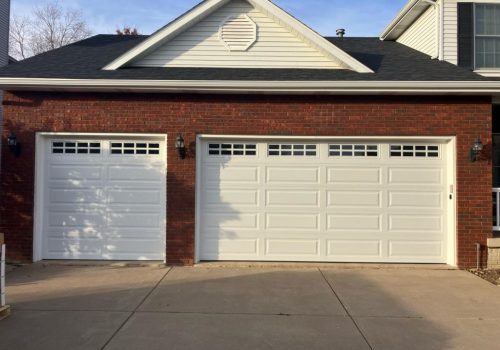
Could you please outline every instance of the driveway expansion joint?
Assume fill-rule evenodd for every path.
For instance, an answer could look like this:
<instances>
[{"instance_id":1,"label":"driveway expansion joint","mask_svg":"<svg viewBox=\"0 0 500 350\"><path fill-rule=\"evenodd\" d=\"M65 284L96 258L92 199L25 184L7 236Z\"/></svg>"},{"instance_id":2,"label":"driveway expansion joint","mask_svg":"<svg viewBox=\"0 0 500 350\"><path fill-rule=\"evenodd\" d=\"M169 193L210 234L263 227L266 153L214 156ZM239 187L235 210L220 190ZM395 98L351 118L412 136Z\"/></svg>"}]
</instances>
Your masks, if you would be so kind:
<instances>
[{"instance_id":1,"label":"driveway expansion joint","mask_svg":"<svg viewBox=\"0 0 500 350\"><path fill-rule=\"evenodd\" d=\"M170 267L151 289L144 297L130 314L115 331L111 336L105 343L101 348L101 350L104 350L110 343L113 339L129 321L133 315L134 315L147 299L160 284L173 269L173 267Z\"/></svg>"},{"instance_id":2,"label":"driveway expansion joint","mask_svg":"<svg viewBox=\"0 0 500 350\"><path fill-rule=\"evenodd\" d=\"M322 268L318 268L319 273L320 273L324 280L327 284L332 292L335 296L341 305L347 315L347 316L352 322L364 341L370 349L371 350L375 350L374 348L369 342L367 338L354 318L349 312L347 308L335 290L333 286L328 280L321 269Z\"/></svg>"}]
</instances>

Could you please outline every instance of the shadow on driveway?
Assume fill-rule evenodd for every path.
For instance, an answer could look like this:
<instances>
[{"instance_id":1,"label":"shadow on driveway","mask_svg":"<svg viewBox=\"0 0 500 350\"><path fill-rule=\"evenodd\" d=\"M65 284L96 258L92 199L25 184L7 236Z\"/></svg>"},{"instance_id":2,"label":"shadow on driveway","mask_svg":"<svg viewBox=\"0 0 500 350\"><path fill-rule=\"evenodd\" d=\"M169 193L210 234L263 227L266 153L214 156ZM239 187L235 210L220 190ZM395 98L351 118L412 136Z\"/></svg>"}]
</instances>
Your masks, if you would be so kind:
<instances>
[{"instance_id":1,"label":"shadow on driveway","mask_svg":"<svg viewBox=\"0 0 500 350\"><path fill-rule=\"evenodd\" d=\"M462 271L398 270L231 268L182 268L134 267L112 268L99 266L91 267L71 267L51 266L39 270L35 265L17 269L7 276L9 303L13 306L12 316L0 323L0 340L11 349L292 349L480 349L494 349L498 344L496 335L500 321L500 289Z\"/></svg>"}]
</instances>

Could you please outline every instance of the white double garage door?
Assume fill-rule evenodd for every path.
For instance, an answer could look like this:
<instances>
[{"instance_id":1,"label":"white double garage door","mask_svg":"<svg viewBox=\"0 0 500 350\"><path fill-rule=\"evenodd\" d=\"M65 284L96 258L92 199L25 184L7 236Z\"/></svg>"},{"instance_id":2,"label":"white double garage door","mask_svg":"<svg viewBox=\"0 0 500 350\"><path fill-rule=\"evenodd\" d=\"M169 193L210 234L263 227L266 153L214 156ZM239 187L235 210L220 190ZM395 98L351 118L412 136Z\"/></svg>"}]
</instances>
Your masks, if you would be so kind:
<instances>
[{"instance_id":1,"label":"white double garage door","mask_svg":"<svg viewBox=\"0 0 500 350\"><path fill-rule=\"evenodd\" d=\"M204 140L199 147L198 240L198 260L318 261L333 262L395 262L440 263L452 262L453 212L453 153L451 143L437 140L344 140L302 141L281 139L247 140Z\"/></svg>"},{"instance_id":2,"label":"white double garage door","mask_svg":"<svg viewBox=\"0 0 500 350\"><path fill-rule=\"evenodd\" d=\"M312 261L445 263L450 261L450 239L453 235L453 202L452 198L453 168L452 146L438 140L315 140L256 139L240 140L200 138L197 148L196 260ZM40 137L37 170L36 248L40 259L152 260L163 260L165 256L166 228L166 143L164 137L78 136L49 135Z\"/></svg>"}]
</instances>

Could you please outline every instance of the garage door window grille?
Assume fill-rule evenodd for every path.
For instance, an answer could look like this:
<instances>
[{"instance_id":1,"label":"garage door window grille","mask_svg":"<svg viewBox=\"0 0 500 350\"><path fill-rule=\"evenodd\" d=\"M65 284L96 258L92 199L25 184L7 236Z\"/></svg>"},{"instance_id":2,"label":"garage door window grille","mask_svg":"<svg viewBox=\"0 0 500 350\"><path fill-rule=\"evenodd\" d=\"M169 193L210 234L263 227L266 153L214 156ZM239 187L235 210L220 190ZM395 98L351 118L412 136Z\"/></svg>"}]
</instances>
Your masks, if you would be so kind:
<instances>
[{"instance_id":1,"label":"garage door window grille","mask_svg":"<svg viewBox=\"0 0 500 350\"><path fill-rule=\"evenodd\" d=\"M101 142L72 141L61 141L52 141L52 153L55 154L101 154Z\"/></svg>"},{"instance_id":2,"label":"garage door window grille","mask_svg":"<svg viewBox=\"0 0 500 350\"><path fill-rule=\"evenodd\" d=\"M329 147L329 155L332 157L378 157L379 153L378 145L356 144L330 144Z\"/></svg>"},{"instance_id":3,"label":"garage door window grille","mask_svg":"<svg viewBox=\"0 0 500 350\"><path fill-rule=\"evenodd\" d=\"M226 143L210 143L208 146L208 152L209 156L255 156L257 153L256 148L257 150L256 144Z\"/></svg>"},{"instance_id":4,"label":"garage door window grille","mask_svg":"<svg viewBox=\"0 0 500 350\"><path fill-rule=\"evenodd\" d=\"M308 156L310 157L317 156L317 145L311 144L268 144L268 156L294 156L301 157Z\"/></svg>"},{"instance_id":5,"label":"garage door window grille","mask_svg":"<svg viewBox=\"0 0 500 350\"><path fill-rule=\"evenodd\" d=\"M111 142L111 154L114 155L160 155L160 144L156 142Z\"/></svg>"},{"instance_id":6,"label":"garage door window grille","mask_svg":"<svg viewBox=\"0 0 500 350\"><path fill-rule=\"evenodd\" d=\"M439 145L390 145L390 157L415 158L438 158L440 155Z\"/></svg>"}]
</instances>

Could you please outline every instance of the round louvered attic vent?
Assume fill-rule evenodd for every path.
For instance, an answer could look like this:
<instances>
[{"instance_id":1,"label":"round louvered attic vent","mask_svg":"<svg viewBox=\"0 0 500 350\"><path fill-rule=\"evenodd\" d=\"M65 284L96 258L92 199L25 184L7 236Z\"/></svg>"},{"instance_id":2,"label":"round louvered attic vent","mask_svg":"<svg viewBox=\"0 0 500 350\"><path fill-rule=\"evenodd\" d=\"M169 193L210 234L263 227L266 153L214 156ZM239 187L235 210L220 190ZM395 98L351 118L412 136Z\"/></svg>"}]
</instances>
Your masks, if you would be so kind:
<instances>
[{"instance_id":1,"label":"round louvered attic vent","mask_svg":"<svg viewBox=\"0 0 500 350\"><path fill-rule=\"evenodd\" d=\"M246 15L242 14L237 16L231 16L222 23L219 30L219 35L220 39L230 51L247 51L257 39L257 25Z\"/></svg>"}]
</instances>

